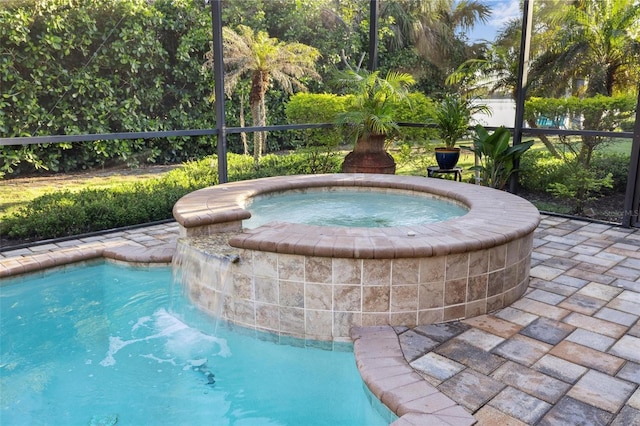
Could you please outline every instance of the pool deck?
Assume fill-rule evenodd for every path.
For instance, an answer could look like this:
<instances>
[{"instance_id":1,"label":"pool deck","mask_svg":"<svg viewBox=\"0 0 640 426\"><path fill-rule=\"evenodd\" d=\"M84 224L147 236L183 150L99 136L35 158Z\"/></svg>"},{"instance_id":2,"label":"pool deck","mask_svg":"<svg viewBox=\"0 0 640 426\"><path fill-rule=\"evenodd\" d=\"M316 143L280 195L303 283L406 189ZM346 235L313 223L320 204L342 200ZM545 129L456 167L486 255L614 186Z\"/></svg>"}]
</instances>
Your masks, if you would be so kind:
<instances>
[{"instance_id":1,"label":"pool deck","mask_svg":"<svg viewBox=\"0 0 640 426\"><path fill-rule=\"evenodd\" d=\"M401 417L393 425L579 425L640 425L640 231L545 215L535 234L530 284L524 297L507 307L487 315L452 323L418 326L413 328L371 327L355 328L352 332L357 364L370 390ZM35 246L0 253L0 278L102 257L137 263L166 263L171 260L178 235L178 224L170 223L93 237Z\"/></svg>"}]
</instances>

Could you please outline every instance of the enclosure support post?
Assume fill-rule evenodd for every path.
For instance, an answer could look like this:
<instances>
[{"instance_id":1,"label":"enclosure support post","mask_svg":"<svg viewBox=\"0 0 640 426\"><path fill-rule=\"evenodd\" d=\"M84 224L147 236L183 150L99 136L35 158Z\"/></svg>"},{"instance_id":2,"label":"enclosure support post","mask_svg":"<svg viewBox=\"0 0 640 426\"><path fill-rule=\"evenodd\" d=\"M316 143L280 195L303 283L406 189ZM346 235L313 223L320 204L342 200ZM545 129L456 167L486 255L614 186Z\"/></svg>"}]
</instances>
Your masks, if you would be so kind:
<instances>
[{"instance_id":1,"label":"enclosure support post","mask_svg":"<svg viewBox=\"0 0 640 426\"><path fill-rule=\"evenodd\" d=\"M640 85L638 85L638 97L636 109L636 115L630 160L628 177L624 203L624 209L622 223L624 227L638 226L639 222L640 196L640 175L639 171L640 153Z\"/></svg>"},{"instance_id":2,"label":"enclosure support post","mask_svg":"<svg viewBox=\"0 0 640 426\"><path fill-rule=\"evenodd\" d=\"M228 182L227 169L227 145L226 134L225 111L224 76L222 26L221 0L211 0L212 29L214 84L216 120L217 136L218 177L220 184Z\"/></svg>"},{"instance_id":3,"label":"enclosure support post","mask_svg":"<svg viewBox=\"0 0 640 426\"><path fill-rule=\"evenodd\" d=\"M514 124L513 145L519 145L522 141L522 132L524 121L524 106L528 76L529 60L530 46L533 15L533 0L524 0L522 22L522 29L519 60L518 67L515 120ZM517 188L518 176L516 171L511 177L509 185L509 191L516 194Z\"/></svg>"},{"instance_id":4,"label":"enclosure support post","mask_svg":"<svg viewBox=\"0 0 640 426\"><path fill-rule=\"evenodd\" d=\"M370 11L369 34L369 71L374 71L377 69L378 55L378 0L370 0Z\"/></svg>"}]
</instances>

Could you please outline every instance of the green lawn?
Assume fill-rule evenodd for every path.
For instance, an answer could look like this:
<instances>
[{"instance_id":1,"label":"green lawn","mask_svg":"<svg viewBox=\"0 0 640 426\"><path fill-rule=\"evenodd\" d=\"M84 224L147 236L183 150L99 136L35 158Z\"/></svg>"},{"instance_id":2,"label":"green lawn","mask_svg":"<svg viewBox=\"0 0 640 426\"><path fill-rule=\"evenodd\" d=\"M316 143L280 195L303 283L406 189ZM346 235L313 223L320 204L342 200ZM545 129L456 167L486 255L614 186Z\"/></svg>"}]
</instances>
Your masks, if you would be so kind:
<instances>
[{"instance_id":1,"label":"green lawn","mask_svg":"<svg viewBox=\"0 0 640 426\"><path fill-rule=\"evenodd\" d=\"M631 151L632 141L631 139L623 138L614 139L611 143L604 144L598 148L598 151L608 152L618 154L624 154L629 155ZM545 145L537 138L525 137L524 140L535 140L536 142L531 149L536 150L542 150L546 149ZM559 150L562 146L556 142ZM550 139L554 141L554 137ZM555 139L557 142L557 137Z\"/></svg>"},{"instance_id":2,"label":"green lawn","mask_svg":"<svg viewBox=\"0 0 640 426\"><path fill-rule=\"evenodd\" d=\"M33 177L9 179L0 179L0 218L30 201L42 195L60 190L77 191L87 188L96 189L114 187L124 183L138 181L155 177L171 169L173 167L149 167L137 169L116 169L109 171L100 169L80 174L72 174L60 173L52 176L42 177Z\"/></svg>"}]
</instances>

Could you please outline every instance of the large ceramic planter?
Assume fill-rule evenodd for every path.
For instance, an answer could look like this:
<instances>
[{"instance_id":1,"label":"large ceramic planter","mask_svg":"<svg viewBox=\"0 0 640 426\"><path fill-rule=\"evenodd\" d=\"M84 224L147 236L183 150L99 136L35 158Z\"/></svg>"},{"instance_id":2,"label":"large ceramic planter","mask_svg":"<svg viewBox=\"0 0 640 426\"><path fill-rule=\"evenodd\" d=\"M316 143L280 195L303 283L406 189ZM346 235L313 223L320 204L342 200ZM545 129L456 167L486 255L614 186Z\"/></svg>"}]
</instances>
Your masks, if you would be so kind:
<instances>
[{"instance_id":1,"label":"large ceramic planter","mask_svg":"<svg viewBox=\"0 0 640 426\"><path fill-rule=\"evenodd\" d=\"M445 170L450 170L456 167L460 154L460 148L451 148L441 147L435 149L436 160L440 169Z\"/></svg>"},{"instance_id":2,"label":"large ceramic planter","mask_svg":"<svg viewBox=\"0 0 640 426\"><path fill-rule=\"evenodd\" d=\"M385 135L370 135L367 137L362 137L358 139L353 151L346 156L342 165L342 173L365 173L388 174L395 174L396 165L393 158L385 149Z\"/></svg>"}]
</instances>

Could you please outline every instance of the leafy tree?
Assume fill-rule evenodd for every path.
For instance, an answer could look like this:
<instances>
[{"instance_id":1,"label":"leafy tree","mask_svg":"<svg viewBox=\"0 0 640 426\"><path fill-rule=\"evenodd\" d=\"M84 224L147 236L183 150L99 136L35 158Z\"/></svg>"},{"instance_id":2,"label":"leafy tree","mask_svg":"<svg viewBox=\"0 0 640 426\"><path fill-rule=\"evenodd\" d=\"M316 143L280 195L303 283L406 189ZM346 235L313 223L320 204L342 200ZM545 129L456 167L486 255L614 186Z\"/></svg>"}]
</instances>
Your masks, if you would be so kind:
<instances>
[{"instance_id":1,"label":"leafy tree","mask_svg":"<svg viewBox=\"0 0 640 426\"><path fill-rule=\"evenodd\" d=\"M569 3L561 1L534 2L534 32L532 36L532 62L526 96L564 96L569 92L576 96L612 95L636 90L635 86L640 77L640 3L631 4L626 0L580 0ZM452 75L451 80L457 82L463 81L475 87L482 86L492 92L501 91L509 93L515 99L517 74L517 62L521 32L519 20L514 20L504 27L484 58L467 61ZM586 129L598 130L608 127L601 122L605 117L593 112L586 115L582 127ZM580 158L589 159L594 148L601 143L602 138L583 136L585 154ZM545 135L540 138L555 156L560 157L560 153ZM537 127L536 120L527 120L530 127ZM484 80L479 80L478 75L483 75Z\"/></svg>"},{"instance_id":2,"label":"leafy tree","mask_svg":"<svg viewBox=\"0 0 640 426\"><path fill-rule=\"evenodd\" d=\"M598 95L593 97L581 99L577 97L561 98L533 98L525 103L525 112L529 117L529 121L534 121L542 115L549 117L578 117L584 120L583 125L589 125L590 130L612 131L618 128L622 122L630 117L635 106L636 98L628 95L609 97ZM570 173L565 176L562 182L553 183L552 189L555 194L572 200L575 204L574 213L582 214L586 202L597 196L603 188L611 187L612 183L611 173L602 176L592 162L595 153L598 148L608 143L611 139L598 136L583 135L578 143L564 137L560 138L563 149L559 153Z\"/></svg>"},{"instance_id":3,"label":"leafy tree","mask_svg":"<svg viewBox=\"0 0 640 426\"><path fill-rule=\"evenodd\" d=\"M390 55L397 54L402 55L403 61L399 61L394 65L399 65L403 62L413 65L411 72L420 80L434 80L438 82L429 89L435 91L443 91L445 78L461 63L470 58L476 57L482 50L482 45L470 45L464 34L479 22L486 22L491 9L478 0L443 0L421 1L391 0L384 3L381 9L381 20L387 23L389 34L385 35L386 47ZM409 69L406 65L400 69ZM412 55L418 59L411 60Z\"/></svg>"},{"instance_id":4,"label":"leafy tree","mask_svg":"<svg viewBox=\"0 0 640 426\"><path fill-rule=\"evenodd\" d=\"M598 94L609 96L626 92L629 87L634 87L640 76L640 3L626 0L577 0L565 8L557 9L554 22L557 26L550 48L536 60L535 73L546 86L563 91L572 81L583 80L586 85L585 95L590 96Z\"/></svg>"},{"instance_id":5,"label":"leafy tree","mask_svg":"<svg viewBox=\"0 0 640 426\"><path fill-rule=\"evenodd\" d=\"M202 57L208 49L210 34L210 19L202 3L192 0L158 0L150 4L143 0L86 1L62 0L26 0L0 4L0 80L3 86L0 101L0 135L5 136L23 136L93 134L211 127L214 123L210 105L205 100L213 87L210 72L201 68ZM181 161L192 156L210 153L212 144L206 138L190 139L173 139L98 141L89 143L36 145L21 147L0 147L0 169L9 172L27 162L34 166L56 171L91 167L116 160L134 164L141 160L161 163Z\"/></svg>"},{"instance_id":6,"label":"leafy tree","mask_svg":"<svg viewBox=\"0 0 640 426\"><path fill-rule=\"evenodd\" d=\"M352 50L353 40L361 38L359 32L360 20L367 14L358 12L368 10L368 2L336 2L332 0L235 0L222 3L223 25L234 28L238 25L244 25L256 31L263 31L283 42L299 42L314 47L324 54L317 59L316 68L323 78L340 60L340 49ZM311 91L321 91L322 81L316 79L307 83ZM356 51L362 50L358 41Z\"/></svg>"},{"instance_id":7,"label":"leafy tree","mask_svg":"<svg viewBox=\"0 0 640 426\"><path fill-rule=\"evenodd\" d=\"M479 22L486 22L490 12L489 7L477 0L435 0L437 1L420 2L420 13L417 20L414 24L414 30L416 46L419 52L441 69L451 71L456 65L452 59L463 59L467 56L469 48L457 32L470 30Z\"/></svg>"},{"instance_id":8,"label":"leafy tree","mask_svg":"<svg viewBox=\"0 0 640 426\"><path fill-rule=\"evenodd\" d=\"M578 96L565 100L570 117L582 118L581 129L613 131L633 108L633 97L621 97L613 95L634 92L640 75L640 3L623 0L577 0L563 9L563 13L552 16L556 29L550 38L550 48L538 57L532 71L532 77L554 94L564 95L568 86ZM558 194L569 196L576 200L576 212L581 214L586 200L603 187L610 186L610 176L596 177L591 163L595 150L610 140L601 136L583 135L578 146L568 143L563 144L573 155L564 157L569 163L574 164L575 172L570 180L554 185Z\"/></svg>"},{"instance_id":9,"label":"leafy tree","mask_svg":"<svg viewBox=\"0 0 640 426\"><path fill-rule=\"evenodd\" d=\"M225 80L225 89L228 96L244 76L249 75L251 82L251 87L249 95L249 102L254 126L266 126L266 111L265 96L272 82L277 83L280 88L287 93L292 93L294 87L301 90L306 89L301 79L307 77L320 78L315 69L315 62L320 55L317 49L300 43L286 43L270 37L265 31L256 31L244 25L239 25L236 32L228 27L223 28L223 41L225 62L228 68ZM262 154L263 147L266 141L266 132L254 132L254 158L256 163ZM208 51L206 65L211 66L213 58L212 51Z\"/></svg>"}]
</instances>

